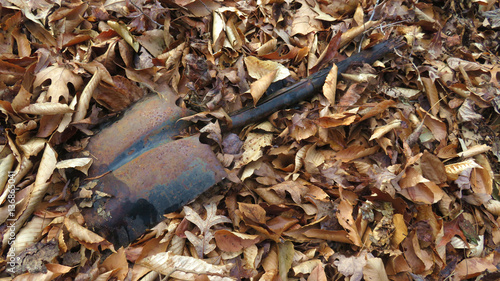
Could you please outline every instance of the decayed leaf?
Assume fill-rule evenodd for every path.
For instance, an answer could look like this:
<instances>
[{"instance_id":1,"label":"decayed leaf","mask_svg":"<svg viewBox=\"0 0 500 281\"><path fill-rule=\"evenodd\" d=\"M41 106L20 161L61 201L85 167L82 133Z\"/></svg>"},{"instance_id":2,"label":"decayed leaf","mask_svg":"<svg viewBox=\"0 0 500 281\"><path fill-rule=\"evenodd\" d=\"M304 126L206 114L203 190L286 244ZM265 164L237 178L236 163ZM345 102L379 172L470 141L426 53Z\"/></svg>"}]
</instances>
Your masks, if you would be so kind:
<instances>
[{"instance_id":1,"label":"decayed leaf","mask_svg":"<svg viewBox=\"0 0 500 281\"><path fill-rule=\"evenodd\" d=\"M446 174L449 180L456 180L460 174L464 171L468 169L477 168L481 168L481 166L476 163L472 158L468 160L452 164L449 164L445 166Z\"/></svg>"},{"instance_id":2,"label":"decayed leaf","mask_svg":"<svg viewBox=\"0 0 500 281\"><path fill-rule=\"evenodd\" d=\"M240 168L249 163L257 160L262 157L263 153L262 149L272 145L272 138L273 140L272 134L264 133L257 133L251 132L253 133L249 133L242 147L243 153L239 161L236 161L235 168Z\"/></svg>"},{"instance_id":3,"label":"decayed leaf","mask_svg":"<svg viewBox=\"0 0 500 281\"><path fill-rule=\"evenodd\" d=\"M278 255L279 261L278 263L279 275L281 278L281 280L287 281L288 279L288 273L291 267L293 261L294 249L293 243L289 241L286 241L286 242L278 244Z\"/></svg>"},{"instance_id":4,"label":"decayed leaf","mask_svg":"<svg viewBox=\"0 0 500 281\"><path fill-rule=\"evenodd\" d=\"M367 262L367 258L373 258L373 255L362 250L358 257L353 256L347 257L343 255L339 255L336 261L334 261L334 265L337 266L339 272L346 276L350 277L350 280L355 281L360 281L363 277L363 269Z\"/></svg>"},{"instance_id":5,"label":"decayed leaf","mask_svg":"<svg viewBox=\"0 0 500 281\"><path fill-rule=\"evenodd\" d=\"M362 243L360 235L357 230L355 221L353 217L353 206L345 200L342 200L338 207L338 211L337 217L341 226L348 231L348 235L347 235L354 245L361 246Z\"/></svg>"},{"instance_id":6,"label":"decayed leaf","mask_svg":"<svg viewBox=\"0 0 500 281\"><path fill-rule=\"evenodd\" d=\"M166 253L161 253L142 259L137 263L141 265L165 275L169 276L175 271L180 271L188 273L203 274L222 276L228 276L230 270L233 266L232 264L220 265L216 265L210 264L200 259L185 256L175 255L170 252L164 252Z\"/></svg>"}]
</instances>

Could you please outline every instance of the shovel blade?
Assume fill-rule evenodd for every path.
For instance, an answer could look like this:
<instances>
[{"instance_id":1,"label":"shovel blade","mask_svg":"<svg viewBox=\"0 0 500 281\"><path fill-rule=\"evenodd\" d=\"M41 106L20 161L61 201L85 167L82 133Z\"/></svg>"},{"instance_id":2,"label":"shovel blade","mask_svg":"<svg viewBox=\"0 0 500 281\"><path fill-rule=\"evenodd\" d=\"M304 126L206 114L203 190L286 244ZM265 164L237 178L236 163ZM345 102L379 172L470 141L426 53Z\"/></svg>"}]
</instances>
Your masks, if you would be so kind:
<instances>
[{"instance_id":1,"label":"shovel blade","mask_svg":"<svg viewBox=\"0 0 500 281\"><path fill-rule=\"evenodd\" d=\"M220 163L208 145L200 143L197 135L175 141L171 138L187 125L176 121L187 113L174 105L170 105L160 98L154 97L138 103L119 120L103 130L90 141L89 152L96 158L89 175L96 178L92 207L81 210L89 228L107 239L117 247L127 245L163 219L163 214L175 211L224 178L226 174Z\"/></svg>"}]
</instances>

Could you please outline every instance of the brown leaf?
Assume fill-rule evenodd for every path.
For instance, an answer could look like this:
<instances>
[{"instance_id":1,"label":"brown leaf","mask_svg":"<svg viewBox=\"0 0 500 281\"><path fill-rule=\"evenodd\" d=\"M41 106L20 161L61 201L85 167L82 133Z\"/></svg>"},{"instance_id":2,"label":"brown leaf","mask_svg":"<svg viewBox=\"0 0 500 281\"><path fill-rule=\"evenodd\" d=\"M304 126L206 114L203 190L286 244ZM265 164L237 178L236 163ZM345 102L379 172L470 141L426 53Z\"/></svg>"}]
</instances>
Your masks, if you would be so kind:
<instances>
[{"instance_id":1,"label":"brown leaf","mask_svg":"<svg viewBox=\"0 0 500 281\"><path fill-rule=\"evenodd\" d=\"M339 203L337 217L342 227L348 231L347 237L351 240L354 245L361 246L362 243L360 235L358 232L355 221L353 217L353 206L345 200L341 200L340 205Z\"/></svg>"},{"instance_id":2,"label":"brown leaf","mask_svg":"<svg viewBox=\"0 0 500 281\"><path fill-rule=\"evenodd\" d=\"M367 119L375 116L387 110L387 108L394 106L396 104L394 100L385 100L376 104L376 106L370 109L367 113L363 115L361 119L358 120L358 122L361 122Z\"/></svg>"},{"instance_id":3,"label":"brown leaf","mask_svg":"<svg viewBox=\"0 0 500 281\"><path fill-rule=\"evenodd\" d=\"M420 167L422 171L422 175L426 178L432 181L437 184L440 184L446 181L447 179L445 167L444 165L438 157L432 154L426 150L423 154L421 158L421 162Z\"/></svg>"},{"instance_id":4,"label":"brown leaf","mask_svg":"<svg viewBox=\"0 0 500 281\"><path fill-rule=\"evenodd\" d=\"M260 241L260 236L256 235L252 235L224 230L219 230L215 232L215 239L218 247L223 251L232 252L236 252L248 247L254 245Z\"/></svg>"},{"instance_id":5,"label":"brown leaf","mask_svg":"<svg viewBox=\"0 0 500 281\"><path fill-rule=\"evenodd\" d=\"M112 244L102 237L98 235L84 227L79 224L75 219L67 217L64 221L64 225L69 232L71 237L80 243L85 247L93 250L98 251L100 246L102 250L109 249L115 252L113 244Z\"/></svg>"},{"instance_id":6,"label":"brown leaf","mask_svg":"<svg viewBox=\"0 0 500 281\"><path fill-rule=\"evenodd\" d=\"M260 206L261 205L244 203L238 202L238 207L242 215L247 219L255 223L261 224L265 224L266 222L266 214L265 210Z\"/></svg>"}]
</instances>

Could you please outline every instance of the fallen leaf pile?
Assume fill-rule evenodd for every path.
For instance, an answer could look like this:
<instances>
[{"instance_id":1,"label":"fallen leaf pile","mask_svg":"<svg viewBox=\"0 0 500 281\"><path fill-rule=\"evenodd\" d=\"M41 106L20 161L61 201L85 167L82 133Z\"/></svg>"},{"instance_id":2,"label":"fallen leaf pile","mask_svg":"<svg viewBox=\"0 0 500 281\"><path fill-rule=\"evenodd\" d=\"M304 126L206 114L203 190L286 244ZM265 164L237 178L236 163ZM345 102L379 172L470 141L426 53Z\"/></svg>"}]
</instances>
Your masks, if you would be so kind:
<instances>
[{"instance_id":1,"label":"fallen leaf pile","mask_svg":"<svg viewBox=\"0 0 500 281\"><path fill-rule=\"evenodd\" d=\"M146 0L38 1L0 0L0 211L2 250L0 269L3 280L168 280L336 280L463 280L471 278L498 280L500 233L499 163L500 157L500 8L498 0L447 1L377 0ZM86 198L85 177L93 158L72 156L84 150L97 125L107 122L147 94L176 98L178 104L200 112L188 119L199 122L190 131L202 131L226 169L229 177L216 188L177 212L164 215L166 219L127 248L116 249L106 239L89 230L73 198ZM401 38L406 44L372 65L355 64L340 76L332 69L322 89L314 98L273 114L263 121L240 130L222 134L219 124L227 124L229 113L256 104L276 82L291 83L389 38Z\"/></svg>"}]
</instances>

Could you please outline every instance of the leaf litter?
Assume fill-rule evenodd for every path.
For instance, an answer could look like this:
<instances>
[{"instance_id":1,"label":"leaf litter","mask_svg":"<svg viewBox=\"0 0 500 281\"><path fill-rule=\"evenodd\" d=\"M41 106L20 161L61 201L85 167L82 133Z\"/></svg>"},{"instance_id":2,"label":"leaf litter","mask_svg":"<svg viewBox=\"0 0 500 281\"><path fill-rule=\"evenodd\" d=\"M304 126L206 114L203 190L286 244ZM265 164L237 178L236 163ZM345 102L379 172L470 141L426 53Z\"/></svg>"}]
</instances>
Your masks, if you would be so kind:
<instances>
[{"instance_id":1,"label":"leaf litter","mask_svg":"<svg viewBox=\"0 0 500 281\"><path fill-rule=\"evenodd\" d=\"M26 1L2 0L0 58L0 168L2 255L0 260L6 280L161 280L165 276L172 280L436 280L494 279L500 260L499 148L499 9L498 1L354 1L115 1ZM148 94L157 94L174 93L182 104L199 113L185 120L197 121L191 132L199 130L215 142L213 147L229 174L215 194L208 193L177 212L164 215L166 219L127 248L113 249L113 245L87 227L74 198L91 198L92 188L81 181L92 162L91 156L75 158L73 153L83 151L95 128ZM353 64L343 76L331 71L321 92L312 99L271 115L263 123L226 134L218 127L229 122L228 112L257 104L276 81L295 81L385 39L403 37L407 45L370 66ZM11 266L10 249L20 258ZM16 228L8 227L11 218L16 221ZM17 236L12 246L10 236Z\"/></svg>"}]
</instances>

